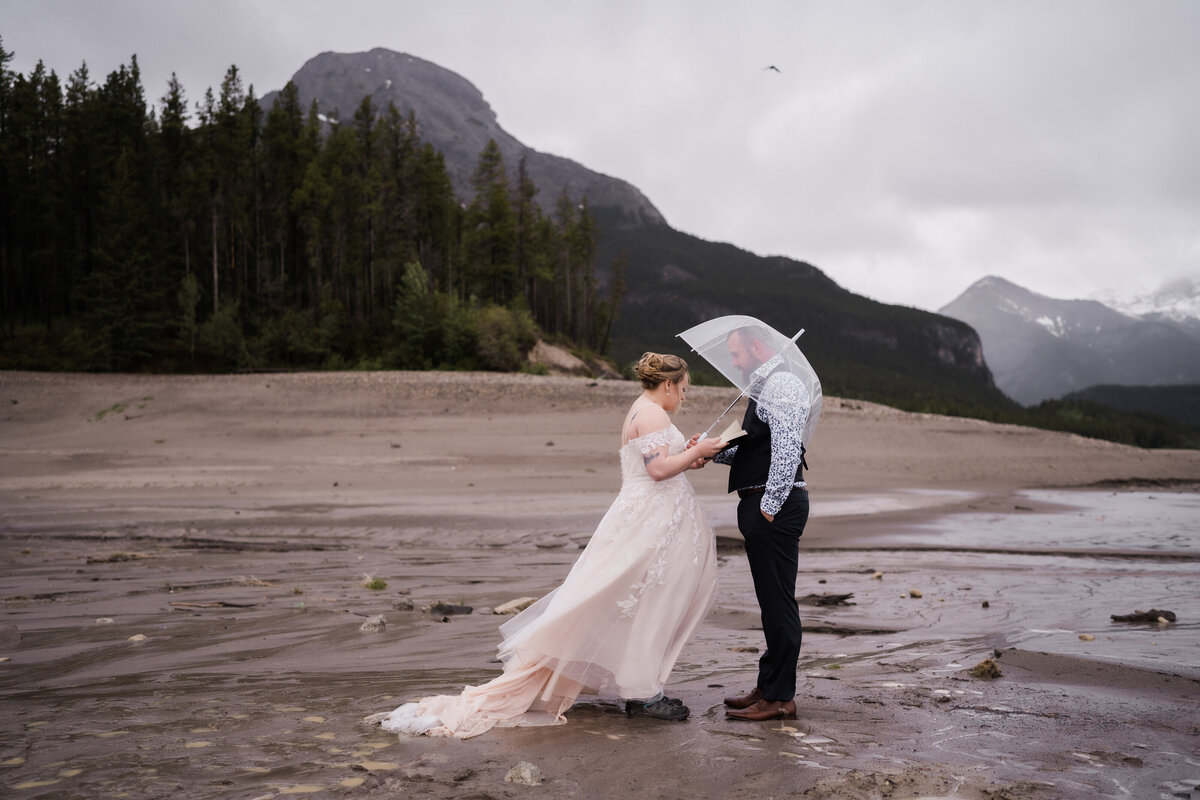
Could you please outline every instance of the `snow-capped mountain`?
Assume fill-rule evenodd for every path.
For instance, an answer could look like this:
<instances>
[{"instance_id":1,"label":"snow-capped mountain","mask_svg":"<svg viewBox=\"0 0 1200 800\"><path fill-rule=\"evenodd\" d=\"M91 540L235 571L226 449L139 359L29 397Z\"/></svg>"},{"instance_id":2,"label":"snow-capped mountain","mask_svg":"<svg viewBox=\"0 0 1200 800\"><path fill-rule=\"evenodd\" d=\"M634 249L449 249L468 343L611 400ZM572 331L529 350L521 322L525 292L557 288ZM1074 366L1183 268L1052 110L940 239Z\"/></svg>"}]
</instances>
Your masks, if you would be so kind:
<instances>
[{"instance_id":1,"label":"snow-capped mountain","mask_svg":"<svg viewBox=\"0 0 1200 800\"><path fill-rule=\"evenodd\" d=\"M1129 316L1177 325L1191 334L1200 336L1200 279L1180 278L1166 283L1154 292L1134 297L1119 294L1112 290L1096 295L1094 299Z\"/></svg>"},{"instance_id":2,"label":"snow-capped mountain","mask_svg":"<svg viewBox=\"0 0 1200 800\"><path fill-rule=\"evenodd\" d=\"M978 281L938 312L971 325L980 335L984 356L999 388L1017 401L1029 405L1099 384L1136 385L1170 385L1200 383L1200 335L1190 333L1186 324L1156 318L1132 316L1094 300L1062 300L1038 294L1000 278L989 276ZM1165 314L1162 304L1149 314Z\"/></svg>"}]
</instances>

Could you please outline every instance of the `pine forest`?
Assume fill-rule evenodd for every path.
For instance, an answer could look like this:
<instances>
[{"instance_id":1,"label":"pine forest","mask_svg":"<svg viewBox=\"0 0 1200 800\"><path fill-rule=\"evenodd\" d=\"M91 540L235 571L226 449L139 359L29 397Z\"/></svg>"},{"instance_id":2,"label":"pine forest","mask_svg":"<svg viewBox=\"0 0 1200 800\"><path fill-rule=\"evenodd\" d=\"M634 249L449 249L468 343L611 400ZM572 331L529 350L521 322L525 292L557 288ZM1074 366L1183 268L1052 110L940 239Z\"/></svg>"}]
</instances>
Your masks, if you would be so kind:
<instances>
[{"instance_id":1,"label":"pine forest","mask_svg":"<svg viewBox=\"0 0 1200 800\"><path fill-rule=\"evenodd\" d=\"M97 371L211 371L283 368L518 370L525 367L524 355L540 335L590 355L605 352L623 284L619 263L609 289L600 292L595 265L596 224L584 198L558 196L550 214L543 211L523 164L506 165L494 141L479 154L469 203L456 197L440 153L420 139L420 120L364 98L348 120L300 102L291 82L265 110L234 65L218 86L193 101L173 76L157 104L147 104L135 56L99 83L82 64L65 82L39 64L27 77L7 69L12 56L0 45L0 367Z\"/></svg>"}]
</instances>

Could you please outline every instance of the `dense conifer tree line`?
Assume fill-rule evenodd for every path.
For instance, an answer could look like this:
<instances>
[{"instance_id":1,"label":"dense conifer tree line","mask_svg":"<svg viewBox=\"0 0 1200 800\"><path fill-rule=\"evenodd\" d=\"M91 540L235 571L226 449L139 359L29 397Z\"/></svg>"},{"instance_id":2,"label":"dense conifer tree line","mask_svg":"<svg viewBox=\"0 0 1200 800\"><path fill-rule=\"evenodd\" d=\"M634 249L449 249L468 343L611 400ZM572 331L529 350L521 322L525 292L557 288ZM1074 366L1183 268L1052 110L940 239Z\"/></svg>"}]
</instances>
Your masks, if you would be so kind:
<instances>
[{"instance_id":1,"label":"dense conifer tree line","mask_svg":"<svg viewBox=\"0 0 1200 800\"><path fill-rule=\"evenodd\" d=\"M542 212L524 164L506 165L494 141L480 154L469 204L456 197L441 154L419 138L417 120L365 97L348 120L303 107L291 82L265 110L234 65L217 88L192 102L174 75L156 105L147 103L135 57L99 82L82 65L64 83L40 63L28 76L15 74L0 43L0 366L92 370L198 370L282 367L453 368L519 369L525 352L542 333L591 353L605 350L622 283L602 297L594 273L596 224L584 198L558 197L552 214Z\"/></svg>"}]
</instances>

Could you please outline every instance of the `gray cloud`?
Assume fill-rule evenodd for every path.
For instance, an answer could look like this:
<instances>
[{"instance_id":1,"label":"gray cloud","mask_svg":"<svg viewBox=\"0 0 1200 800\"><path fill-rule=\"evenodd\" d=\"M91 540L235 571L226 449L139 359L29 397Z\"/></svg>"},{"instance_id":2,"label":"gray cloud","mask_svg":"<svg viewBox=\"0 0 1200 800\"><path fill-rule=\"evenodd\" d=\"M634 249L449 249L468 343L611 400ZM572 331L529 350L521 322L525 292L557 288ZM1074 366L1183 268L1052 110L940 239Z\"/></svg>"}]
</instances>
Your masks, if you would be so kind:
<instances>
[{"instance_id":1,"label":"gray cloud","mask_svg":"<svg viewBox=\"0 0 1200 800\"><path fill-rule=\"evenodd\" d=\"M159 97L174 70L194 102L235 62L259 94L280 87L305 60L324 50L352 51L381 46L412 53L460 73L480 87L508 131L532 146L634 182L680 229L754 250L812 261L846 287L879 299L936 309L983 274L996 273L1048 295L1079 296L1117 288L1150 289L1166 278L1200 273L1200 103L1200 4L1182 0L1137 4L1114 0L1056 0L808 3L779 0L735 7L725 2L454 2L253 2L165 3L148 0L0 0L5 49L18 52L14 68L27 72L39 56L64 77L86 58L95 80L137 53L150 99Z\"/></svg>"}]
</instances>

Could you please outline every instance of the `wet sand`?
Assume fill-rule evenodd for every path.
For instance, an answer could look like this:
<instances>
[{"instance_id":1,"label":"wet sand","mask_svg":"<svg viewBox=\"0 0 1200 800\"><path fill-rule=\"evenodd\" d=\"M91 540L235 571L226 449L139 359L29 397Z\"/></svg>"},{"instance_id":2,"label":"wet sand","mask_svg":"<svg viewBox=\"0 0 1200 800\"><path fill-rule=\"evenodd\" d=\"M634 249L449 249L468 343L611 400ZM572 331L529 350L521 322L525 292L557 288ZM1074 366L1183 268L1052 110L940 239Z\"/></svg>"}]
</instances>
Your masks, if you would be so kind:
<instances>
[{"instance_id":1,"label":"wet sand","mask_svg":"<svg viewBox=\"0 0 1200 800\"><path fill-rule=\"evenodd\" d=\"M492 677L499 616L481 612L513 598L543 594L560 581L618 488L616 427L637 390L631 383L485 374L373 373L181 377L0 374L0 699L0 787L11 797L391 797L937 797L982 798L1187 797L1200 782L1199 545L1186 534L1158 536L1189 514L1200 487L1200 452L1142 450L1043 431L926 415L829 398L810 456L813 516L803 539L798 594L852 593L851 605L800 606L806 629L797 722L727 722L721 696L751 687L762 632L720 466L690 474L721 538L718 602L679 661L669 688L693 709L683 724L625 719L611 699L590 699L571 710L566 727L500 730L466 742L396 738L360 722L364 715ZM731 393L698 386L677 423L687 434L707 426ZM1177 612L1173 625L1112 623L1108 615L1153 607ZM503 779L520 760L539 767L544 783L525 787ZM439 600L473 607L472 614L450 615L423 610ZM970 668L991 656L1003 676L974 678ZM1082 520L1095 536L1055 534ZM382 631L359 630L375 614L387 620Z\"/></svg>"}]
</instances>

